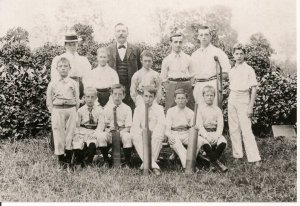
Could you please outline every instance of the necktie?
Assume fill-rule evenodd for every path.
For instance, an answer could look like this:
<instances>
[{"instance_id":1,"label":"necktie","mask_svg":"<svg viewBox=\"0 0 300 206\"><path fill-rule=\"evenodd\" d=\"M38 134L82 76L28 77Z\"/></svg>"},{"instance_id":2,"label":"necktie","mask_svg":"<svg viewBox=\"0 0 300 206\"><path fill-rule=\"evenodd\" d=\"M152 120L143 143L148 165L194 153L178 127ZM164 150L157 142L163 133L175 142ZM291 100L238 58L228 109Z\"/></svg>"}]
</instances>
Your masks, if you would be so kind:
<instances>
[{"instance_id":1,"label":"necktie","mask_svg":"<svg viewBox=\"0 0 300 206\"><path fill-rule=\"evenodd\" d=\"M94 124L94 120L91 110L89 113L89 124Z\"/></svg>"},{"instance_id":2,"label":"necktie","mask_svg":"<svg viewBox=\"0 0 300 206\"><path fill-rule=\"evenodd\" d=\"M123 48L126 49L125 45L119 45L118 48L119 49Z\"/></svg>"}]
</instances>

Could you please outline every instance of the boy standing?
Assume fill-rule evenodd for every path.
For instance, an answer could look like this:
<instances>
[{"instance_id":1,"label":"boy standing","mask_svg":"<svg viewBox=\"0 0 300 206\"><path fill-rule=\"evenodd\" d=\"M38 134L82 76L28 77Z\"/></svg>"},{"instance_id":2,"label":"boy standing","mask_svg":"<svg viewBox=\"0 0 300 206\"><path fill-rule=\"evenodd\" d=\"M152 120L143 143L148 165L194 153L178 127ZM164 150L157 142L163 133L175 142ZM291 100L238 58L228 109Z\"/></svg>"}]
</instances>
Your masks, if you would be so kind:
<instances>
[{"instance_id":1,"label":"boy standing","mask_svg":"<svg viewBox=\"0 0 300 206\"><path fill-rule=\"evenodd\" d=\"M150 51L146 50L144 50L141 54L141 61L143 66L139 71L135 72L131 80L131 87L130 91L131 97L135 103L136 107L140 104L144 104L143 97L142 99L143 88L146 86L152 86L156 89L158 89L160 82L159 77L159 73L151 69L153 62L153 55Z\"/></svg>"},{"instance_id":2,"label":"boy standing","mask_svg":"<svg viewBox=\"0 0 300 206\"><path fill-rule=\"evenodd\" d=\"M139 104L137 108L135 109L133 118L133 122L132 127L130 132L132 136L134 146L139 156L143 161L143 143L142 132L145 127L145 106L146 102L149 106L148 115L148 122L149 128L151 135L152 157L152 170L155 175L160 175L161 173L160 169L156 161L158 157L160 151L162 147L162 143L164 138L165 122L165 117L163 107L157 104L153 104L156 97L157 91L154 87L143 87L143 96L144 104Z\"/></svg>"},{"instance_id":3,"label":"boy standing","mask_svg":"<svg viewBox=\"0 0 300 206\"><path fill-rule=\"evenodd\" d=\"M95 101L97 97L97 90L92 87L86 87L84 91L84 96L86 104L79 109L77 113L78 114L75 133L72 144L74 153L77 160L83 167L84 165L84 159L83 152L85 142L88 150L86 152L87 156L87 163L88 165L92 164L93 159L96 152L96 149L98 145L97 139L99 135L104 129L104 122L103 109L100 107L95 105Z\"/></svg>"},{"instance_id":4,"label":"boy standing","mask_svg":"<svg viewBox=\"0 0 300 206\"><path fill-rule=\"evenodd\" d=\"M114 84L118 84L119 82L119 78L117 73L115 70L108 66L107 62L108 60L108 56L106 48L100 48L97 50L97 54L98 66L94 69L90 71L89 71L85 78L83 80L84 86L87 87L93 87L97 89L97 95L99 104L103 107L106 105L110 98L110 94L111 86Z\"/></svg>"},{"instance_id":5,"label":"boy standing","mask_svg":"<svg viewBox=\"0 0 300 206\"><path fill-rule=\"evenodd\" d=\"M229 130L232 143L233 157L236 158L243 158L242 143L242 138L241 134L243 135L243 139L248 162L256 162L255 164L259 167L261 160L256 141L251 128L251 118L253 114L253 106L255 101L256 93L256 88L258 84L254 70L244 61L245 55L245 50L241 44L236 44L233 49L233 55L236 62L234 67L230 70L229 75L230 89L230 93L228 101L228 114ZM249 89L251 89L251 95L249 95Z\"/></svg>"},{"instance_id":6,"label":"boy standing","mask_svg":"<svg viewBox=\"0 0 300 206\"><path fill-rule=\"evenodd\" d=\"M202 146L202 148L205 152L213 164L217 162L225 148L227 144L226 139L222 135L224 123L223 120L223 115L221 110L218 106L214 105L214 100L216 92L214 87L210 85L206 85L203 89L203 97L205 104L199 108L197 116L197 126L199 130L199 135L198 144Z\"/></svg>"},{"instance_id":7,"label":"boy standing","mask_svg":"<svg viewBox=\"0 0 300 206\"><path fill-rule=\"evenodd\" d=\"M112 86L111 94L112 96L112 103L107 104L107 105L104 109L104 117L105 131L101 133L98 139L98 143L103 156L105 162L108 163L108 144L112 144L112 132L115 128L114 127L114 116L113 111L116 107L117 121L118 126L120 129L120 137L123 144L123 150L125 158L125 166L131 168L131 161L130 163L132 148L132 139L129 133L132 122L132 112L130 107L121 101L125 98L125 87L120 84L116 84Z\"/></svg>"},{"instance_id":8,"label":"boy standing","mask_svg":"<svg viewBox=\"0 0 300 206\"><path fill-rule=\"evenodd\" d=\"M180 159L183 168L184 170L186 165L186 161L187 149L183 145L188 145L189 141L190 133L190 129L193 123L194 112L186 106L188 99L187 94L184 89L177 89L175 92L175 98L176 106L172 107L173 108L168 109L166 117L166 129L165 134L168 138L170 146L178 155ZM200 146L197 150L199 151ZM198 143L199 146L199 140Z\"/></svg>"},{"instance_id":9,"label":"boy standing","mask_svg":"<svg viewBox=\"0 0 300 206\"><path fill-rule=\"evenodd\" d=\"M54 154L59 156L58 158L60 165L65 165L64 163L70 166L72 155L72 141L76 125L76 111L79 107L79 90L77 82L69 78L68 74L71 68L69 60L62 56L57 62L57 70L59 74L60 78L58 80L54 80L49 83L47 90L47 106L51 114L52 129L53 133L54 143ZM66 152L66 158L63 157Z\"/></svg>"}]
</instances>

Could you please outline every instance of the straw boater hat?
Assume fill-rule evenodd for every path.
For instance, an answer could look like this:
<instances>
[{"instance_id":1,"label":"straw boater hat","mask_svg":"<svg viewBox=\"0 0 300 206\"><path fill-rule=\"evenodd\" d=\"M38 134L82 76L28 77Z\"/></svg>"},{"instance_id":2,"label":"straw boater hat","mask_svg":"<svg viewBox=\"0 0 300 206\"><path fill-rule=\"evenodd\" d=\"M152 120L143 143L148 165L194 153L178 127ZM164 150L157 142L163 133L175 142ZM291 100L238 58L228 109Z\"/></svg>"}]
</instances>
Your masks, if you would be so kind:
<instances>
[{"instance_id":1,"label":"straw boater hat","mask_svg":"<svg viewBox=\"0 0 300 206\"><path fill-rule=\"evenodd\" d=\"M79 41L78 36L74 33L69 33L65 35L64 43L65 41L65 43L70 42L78 42Z\"/></svg>"}]
</instances>

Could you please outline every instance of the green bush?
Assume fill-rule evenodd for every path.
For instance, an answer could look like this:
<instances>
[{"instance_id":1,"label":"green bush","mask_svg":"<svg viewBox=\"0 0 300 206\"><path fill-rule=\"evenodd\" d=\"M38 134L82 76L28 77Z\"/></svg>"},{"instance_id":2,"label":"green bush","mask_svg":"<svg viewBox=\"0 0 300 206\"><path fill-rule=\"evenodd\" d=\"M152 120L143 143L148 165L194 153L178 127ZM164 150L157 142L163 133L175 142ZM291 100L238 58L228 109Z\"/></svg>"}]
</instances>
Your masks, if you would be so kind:
<instances>
[{"instance_id":1,"label":"green bush","mask_svg":"<svg viewBox=\"0 0 300 206\"><path fill-rule=\"evenodd\" d=\"M46 107L46 89L50 79L50 70L52 59L57 55L64 53L64 47L48 43L41 47L31 51L26 41L20 41L20 37L18 41L9 41L5 37L0 39L2 43L0 50L0 81L1 86L0 91L0 138L4 138L13 137L18 138L31 136L40 131L48 131L50 127L50 123L49 114ZM251 43L246 45L247 55L247 61L255 70L260 84L256 100L254 116L252 120L256 127L261 131L269 129L272 124L295 124L296 120L296 78L285 77L271 67L269 58L272 50L264 37L260 34L256 34L251 37ZM98 48L107 46L110 43L101 43L95 42L89 35L85 36L83 31L87 30L91 36L92 32L90 28L83 25L77 25L75 29L81 36L83 40L79 45L78 52L83 55L86 55L93 67L97 67L96 52ZM144 43L137 44L142 50L146 49L151 50L154 54L153 67L156 71L160 72L162 60L170 53L170 48L168 39L166 39L153 47ZM224 118L227 123L227 101L229 93L229 81L223 81L223 106ZM184 47L184 51L189 55L197 49L197 45L189 47ZM226 48L226 53L230 55L231 48ZM160 103L164 106L164 98ZM21 32L26 34L26 30Z\"/></svg>"}]
</instances>

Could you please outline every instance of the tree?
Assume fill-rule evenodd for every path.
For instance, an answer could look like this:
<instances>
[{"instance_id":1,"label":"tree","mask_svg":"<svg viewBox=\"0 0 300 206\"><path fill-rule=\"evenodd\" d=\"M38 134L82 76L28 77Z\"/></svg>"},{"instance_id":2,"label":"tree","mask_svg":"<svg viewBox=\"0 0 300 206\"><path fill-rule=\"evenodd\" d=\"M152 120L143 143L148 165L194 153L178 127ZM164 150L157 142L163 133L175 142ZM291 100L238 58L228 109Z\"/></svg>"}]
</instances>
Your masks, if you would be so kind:
<instances>
[{"instance_id":1,"label":"tree","mask_svg":"<svg viewBox=\"0 0 300 206\"><path fill-rule=\"evenodd\" d=\"M23 43L27 44L29 41L29 35L28 31L20 27L15 28L9 29L4 37L0 38L0 41L5 41L7 43Z\"/></svg>"}]
</instances>

